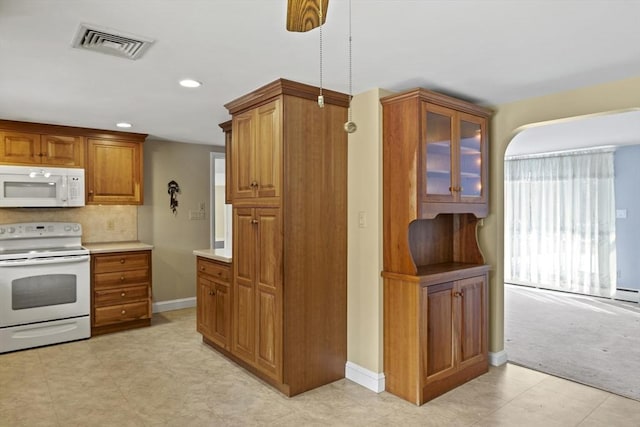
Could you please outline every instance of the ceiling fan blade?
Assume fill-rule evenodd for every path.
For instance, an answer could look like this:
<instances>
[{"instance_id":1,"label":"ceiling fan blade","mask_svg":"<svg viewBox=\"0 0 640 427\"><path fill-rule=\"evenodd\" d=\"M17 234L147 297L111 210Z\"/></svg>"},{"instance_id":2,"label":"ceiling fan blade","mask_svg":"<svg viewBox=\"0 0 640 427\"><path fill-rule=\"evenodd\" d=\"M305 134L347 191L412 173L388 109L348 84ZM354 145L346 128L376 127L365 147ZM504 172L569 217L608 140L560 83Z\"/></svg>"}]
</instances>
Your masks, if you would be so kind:
<instances>
[{"instance_id":1,"label":"ceiling fan blade","mask_svg":"<svg viewBox=\"0 0 640 427\"><path fill-rule=\"evenodd\" d=\"M288 0L287 15L287 30L293 32L306 32L320 26L319 17L320 0ZM322 0L322 25L325 24L329 0Z\"/></svg>"}]
</instances>

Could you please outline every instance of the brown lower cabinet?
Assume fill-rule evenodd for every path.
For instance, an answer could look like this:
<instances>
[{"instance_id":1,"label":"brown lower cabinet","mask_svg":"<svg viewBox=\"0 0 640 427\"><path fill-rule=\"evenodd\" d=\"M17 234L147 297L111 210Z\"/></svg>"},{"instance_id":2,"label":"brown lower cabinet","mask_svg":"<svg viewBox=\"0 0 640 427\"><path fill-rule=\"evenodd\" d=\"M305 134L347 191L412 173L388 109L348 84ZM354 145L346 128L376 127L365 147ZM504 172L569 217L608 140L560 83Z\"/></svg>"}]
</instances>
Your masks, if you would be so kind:
<instances>
[{"instance_id":1,"label":"brown lower cabinet","mask_svg":"<svg viewBox=\"0 0 640 427\"><path fill-rule=\"evenodd\" d=\"M488 371L487 310L487 265L457 270L440 272L423 276L415 276L384 272L384 358L386 390L418 405L422 404L479 375Z\"/></svg>"},{"instance_id":2,"label":"brown lower cabinet","mask_svg":"<svg viewBox=\"0 0 640 427\"><path fill-rule=\"evenodd\" d=\"M91 326L92 335L96 335L150 325L152 315L151 272L151 250L128 252L119 252L91 255Z\"/></svg>"},{"instance_id":3,"label":"brown lower cabinet","mask_svg":"<svg viewBox=\"0 0 640 427\"><path fill-rule=\"evenodd\" d=\"M204 339L224 349L229 349L231 328L231 293L230 284L231 272L229 264L197 256L197 331L203 335Z\"/></svg>"}]
</instances>

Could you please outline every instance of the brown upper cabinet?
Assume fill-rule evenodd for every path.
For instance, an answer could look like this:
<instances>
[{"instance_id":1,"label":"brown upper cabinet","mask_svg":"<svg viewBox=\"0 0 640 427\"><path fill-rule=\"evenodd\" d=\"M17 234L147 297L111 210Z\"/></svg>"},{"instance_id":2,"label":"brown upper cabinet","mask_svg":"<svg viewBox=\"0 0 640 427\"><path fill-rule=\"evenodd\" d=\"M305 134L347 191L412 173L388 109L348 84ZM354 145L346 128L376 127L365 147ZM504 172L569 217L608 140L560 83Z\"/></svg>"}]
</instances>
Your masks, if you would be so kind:
<instances>
[{"instance_id":1,"label":"brown upper cabinet","mask_svg":"<svg viewBox=\"0 0 640 427\"><path fill-rule=\"evenodd\" d=\"M57 167L76 167L85 169L85 204L132 204L137 205L143 203L143 143L147 135L67 126L0 120L0 164L15 165L45 165Z\"/></svg>"},{"instance_id":2,"label":"brown upper cabinet","mask_svg":"<svg viewBox=\"0 0 640 427\"><path fill-rule=\"evenodd\" d=\"M388 163L398 170L411 171L415 176L394 175L404 183L397 181L392 184L394 188L406 187L417 190L411 197L417 209L417 218L433 218L441 213L473 213L477 218L486 217L488 212L487 184L488 180L488 129L487 120L491 113L488 109L424 89L417 89L412 91L386 97L381 100L384 107L384 139L389 142L385 147L385 155L394 160Z\"/></svg>"},{"instance_id":3,"label":"brown upper cabinet","mask_svg":"<svg viewBox=\"0 0 640 427\"><path fill-rule=\"evenodd\" d=\"M233 116L233 132L231 138L232 201L237 204L241 199L250 199L279 198L281 193L281 184L282 178L281 163L282 137L280 121L281 117L281 99L276 99L266 104Z\"/></svg>"},{"instance_id":4,"label":"brown upper cabinet","mask_svg":"<svg viewBox=\"0 0 640 427\"><path fill-rule=\"evenodd\" d=\"M86 190L87 194L86 204L143 204L142 159L142 146L141 142L104 139L88 138L87 145Z\"/></svg>"},{"instance_id":5,"label":"brown upper cabinet","mask_svg":"<svg viewBox=\"0 0 640 427\"><path fill-rule=\"evenodd\" d=\"M60 167L76 167L80 168L84 166L84 139L80 136L31 133L8 130L0 130L0 162L18 165L46 165Z\"/></svg>"}]
</instances>

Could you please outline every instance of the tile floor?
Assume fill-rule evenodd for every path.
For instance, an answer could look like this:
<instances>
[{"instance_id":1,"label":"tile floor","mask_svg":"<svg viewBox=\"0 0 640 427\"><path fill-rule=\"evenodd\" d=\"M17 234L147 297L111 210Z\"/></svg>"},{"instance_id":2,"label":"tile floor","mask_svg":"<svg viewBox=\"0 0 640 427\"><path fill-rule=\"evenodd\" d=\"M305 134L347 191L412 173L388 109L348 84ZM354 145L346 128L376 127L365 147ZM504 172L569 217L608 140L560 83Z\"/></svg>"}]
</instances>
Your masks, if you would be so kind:
<instances>
[{"instance_id":1,"label":"tile floor","mask_svg":"<svg viewBox=\"0 0 640 427\"><path fill-rule=\"evenodd\" d=\"M292 398L285 397L204 345L195 331L195 309L188 309L156 314L152 327L106 335L82 341L0 355L0 426L308 426L564 426L640 426L640 402L513 365L491 368L490 372L420 407L408 403L386 392L376 394L348 380L342 380Z\"/></svg>"}]
</instances>

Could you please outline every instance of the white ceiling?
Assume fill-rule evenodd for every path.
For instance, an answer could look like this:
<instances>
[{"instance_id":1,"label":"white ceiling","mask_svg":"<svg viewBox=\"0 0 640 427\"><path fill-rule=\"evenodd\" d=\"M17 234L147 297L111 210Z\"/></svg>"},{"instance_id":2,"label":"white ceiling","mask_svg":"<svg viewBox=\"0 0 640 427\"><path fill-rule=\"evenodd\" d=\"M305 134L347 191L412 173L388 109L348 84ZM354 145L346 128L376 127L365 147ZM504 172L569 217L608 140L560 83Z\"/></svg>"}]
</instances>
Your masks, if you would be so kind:
<instances>
[{"instance_id":1,"label":"white ceiling","mask_svg":"<svg viewBox=\"0 0 640 427\"><path fill-rule=\"evenodd\" d=\"M193 143L223 145L223 136L217 124L230 118L223 104L280 77L315 85L319 83L319 32L291 33L284 30L287 0L0 0L0 118L115 130L117 121L130 121L134 126L130 131L150 134L150 138ZM453 94L486 105L493 105L599 83L640 75L640 33L636 24L640 11L639 0L404 0L352 0L353 61L353 90L355 94L377 87L398 91L420 86ZM348 1L331 0L324 30L324 87L348 93ZM70 47L80 23L89 23L157 40L142 59L133 61ZM202 88L187 90L178 86L177 81L187 76L204 82Z\"/></svg>"}]
</instances>

